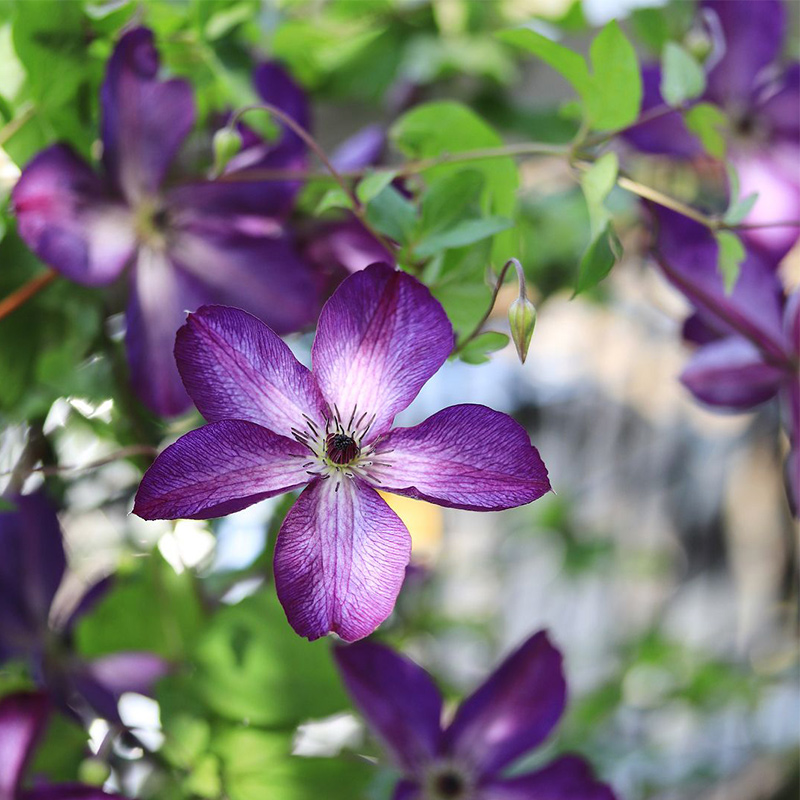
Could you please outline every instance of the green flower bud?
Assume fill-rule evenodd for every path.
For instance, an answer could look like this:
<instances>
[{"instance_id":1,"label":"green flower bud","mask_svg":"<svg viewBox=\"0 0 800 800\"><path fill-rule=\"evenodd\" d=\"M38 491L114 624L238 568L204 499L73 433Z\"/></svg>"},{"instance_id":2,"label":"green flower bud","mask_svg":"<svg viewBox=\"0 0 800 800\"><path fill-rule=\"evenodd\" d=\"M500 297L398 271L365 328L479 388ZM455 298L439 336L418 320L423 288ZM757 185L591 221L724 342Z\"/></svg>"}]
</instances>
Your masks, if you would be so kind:
<instances>
[{"instance_id":1,"label":"green flower bud","mask_svg":"<svg viewBox=\"0 0 800 800\"><path fill-rule=\"evenodd\" d=\"M509 320L512 339L515 345L521 363L525 362L535 325L537 315L535 307L525 296L519 296L511 305L509 309Z\"/></svg>"},{"instance_id":2,"label":"green flower bud","mask_svg":"<svg viewBox=\"0 0 800 800\"><path fill-rule=\"evenodd\" d=\"M216 131L213 137L214 169L214 174L220 176L229 162L241 150L242 142L240 135L236 130L226 127Z\"/></svg>"}]
</instances>

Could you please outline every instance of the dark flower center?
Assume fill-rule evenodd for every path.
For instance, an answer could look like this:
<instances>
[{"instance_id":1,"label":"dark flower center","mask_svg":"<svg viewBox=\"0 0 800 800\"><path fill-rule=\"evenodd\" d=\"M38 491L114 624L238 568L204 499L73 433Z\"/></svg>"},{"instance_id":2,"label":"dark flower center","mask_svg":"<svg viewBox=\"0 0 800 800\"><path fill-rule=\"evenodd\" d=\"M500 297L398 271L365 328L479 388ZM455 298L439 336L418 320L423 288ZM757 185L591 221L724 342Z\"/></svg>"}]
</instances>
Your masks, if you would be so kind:
<instances>
[{"instance_id":1,"label":"dark flower center","mask_svg":"<svg viewBox=\"0 0 800 800\"><path fill-rule=\"evenodd\" d=\"M342 465L351 463L359 454L360 450L356 442L352 437L342 433L334 433L328 435L326 440L327 456L333 463Z\"/></svg>"},{"instance_id":2,"label":"dark flower center","mask_svg":"<svg viewBox=\"0 0 800 800\"><path fill-rule=\"evenodd\" d=\"M435 778L433 787L438 796L442 798L457 798L461 797L467 785L461 775L454 772L444 772Z\"/></svg>"},{"instance_id":3,"label":"dark flower center","mask_svg":"<svg viewBox=\"0 0 800 800\"><path fill-rule=\"evenodd\" d=\"M153 213L152 218L152 226L158 231L163 232L169 225L169 211L165 208L160 208Z\"/></svg>"}]
</instances>

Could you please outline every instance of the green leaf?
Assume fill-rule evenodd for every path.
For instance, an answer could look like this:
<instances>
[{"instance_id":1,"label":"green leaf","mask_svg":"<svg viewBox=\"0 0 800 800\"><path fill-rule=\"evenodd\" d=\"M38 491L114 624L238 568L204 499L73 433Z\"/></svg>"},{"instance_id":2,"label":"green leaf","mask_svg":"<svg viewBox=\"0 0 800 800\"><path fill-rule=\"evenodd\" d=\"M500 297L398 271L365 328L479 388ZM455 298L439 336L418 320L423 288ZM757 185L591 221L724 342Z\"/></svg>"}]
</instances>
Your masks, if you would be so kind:
<instances>
[{"instance_id":1,"label":"green leaf","mask_svg":"<svg viewBox=\"0 0 800 800\"><path fill-rule=\"evenodd\" d=\"M635 121L640 112L642 95L642 79L635 50L616 22L612 21L606 25L593 41L590 50L591 73L583 56L528 28L501 31L498 35L501 39L531 52L554 68L571 84L583 101L586 120L594 130L611 130L624 127Z\"/></svg>"},{"instance_id":2,"label":"green leaf","mask_svg":"<svg viewBox=\"0 0 800 800\"><path fill-rule=\"evenodd\" d=\"M591 44L590 59L593 71L590 94L584 98L590 123L595 130L612 130L626 127L635 121L640 113L643 89L640 69L635 49L620 28L617 22L612 20L604 27Z\"/></svg>"},{"instance_id":3,"label":"green leaf","mask_svg":"<svg viewBox=\"0 0 800 800\"><path fill-rule=\"evenodd\" d=\"M135 560L135 570L128 574L118 573L111 590L88 616L80 620L76 632L77 650L85 656L98 656L125 650L148 650L171 660L180 661L193 645L202 624L203 614L193 581L193 577L188 571L178 575L156 551L148 557Z\"/></svg>"},{"instance_id":4,"label":"green leaf","mask_svg":"<svg viewBox=\"0 0 800 800\"><path fill-rule=\"evenodd\" d=\"M729 123L728 117L720 108L710 103L699 103L686 112L684 118L687 128L699 138L704 148L711 156L721 159L725 156L727 144L726 133Z\"/></svg>"},{"instance_id":5,"label":"green leaf","mask_svg":"<svg viewBox=\"0 0 800 800\"><path fill-rule=\"evenodd\" d=\"M293 735L259 730L229 730L222 733L214 745L221 762L226 796L233 800L264 800L269 797L284 800L357 800L364 797L368 784L374 776L375 767L365 761L291 756Z\"/></svg>"},{"instance_id":6,"label":"green leaf","mask_svg":"<svg viewBox=\"0 0 800 800\"><path fill-rule=\"evenodd\" d=\"M589 212L592 238L596 238L605 228L610 219L610 214L604 202L616 184L619 170L619 163L616 153L608 152L599 158L588 171L581 175L580 181Z\"/></svg>"},{"instance_id":7,"label":"green leaf","mask_svg":"<svg viewBox=\"0 0 800 800\"><path fill-rule=\"evenodd\" d=\"M727 163L726 169L729 185L729 193L731 200L730 204L723 217L723 221L729 225L736 225L743 221L750 212L758 199L759 193L752 193L744 197L740 197L740 183L736 167L731 163Z\"/></svg>"},{"instance_id":8,"label":"green leaf","mask_svg":"<svg viewBox=\"0 0 800 800\"><path fill-rule=\"evenodd\" d=\"M715 237L718 247L718 268L724 280L725 291L729 293L733 290L739 275L741 265L746 256L745 248L737 235L730 231L723 230L715 233Z\"/></svg>"},{"instance_id":9,"label":"green leaf","mask_svg":"<svg viewBox=\"0 0 800 800\"><path fill-rule=\"evenodd\" d=\"M458 354L460 359L471 364L480 364L489 361L489 354L502 349L509 343L509 336L504 333L489 331L481 334L467 344Z\"/></svg>"},{"instance_id":10,"label":"green leaf","mask_svg":"<svg viewBox=\"0 0 800 800\"><path fill-rule=\"evenodd\" d=\"M503 144L501 137L483 120L465 105L451 101L438 101L420 105L400 117L391 128L390 135L399 150L409 158L432 158L474 149L498 147ZM514 218L517 203L516 194L520 183L515 162L511 157L471 160L468 169L480 171L485 182L481 198L481 212L486 215ZM492 249L492 261L503 262L518 252L518 237L513 227L495 238ZM424 171L423 176L431 182L441 177L463 171L463 165L442 163Z\"/></svg>"},{"instance_id":11,"label":"green leaf","mask_svg":"<svg viewBox=\"0 0 800 800\"><path fill-rule=\"evenodd\" d=\"M620 245L609 222L604 228L590 243L581 260L575 294L579 294L597 285L609 273L615 262L615 250Z\"/></svg>"},{"instance_id":12,"label":"green leaf","mask_svg":"<svg viewBox=\"0 0 800 800\"><path fill-rule=\"evenodd\" d=\"M258 11L258 5L250 0L239 2L215 12L207 20L204 27L204 35L210 42L222 37L231 32L234 28L251 19Z\"/></svg>"},{"instance_id":13,"label":"green leaf","mask_svg":"<svg viewBox=\"0 0 800 800\"><path fill-rule=\"evenodd\" d=\"M324 717L349 706L331 658L329 644L324 640L310 643L296 635L288 624L272 587L265 590L217 613L197 644L195 655L196 670L193 684L202 700L220 716L233 720L248 719L252 724L290 729L306 719Z\"/></svg>"},{"instance_id":14,"label":"green leaf","mask_svg":"<svg viewBox=\"0 0 800 800\"><path fill-rule=\"evenodd\" d=\"M592 82L588 67L584 58L579 54L555 42L543 35L527 27L500 31L497 35L500 39L527 51L531 53L549 65L565 78L573 87L581 97L585 98L592 93Z\"/></svg>"},{"instance_id":15,"label":"green leaf","mask_svg":"<svg viewBox=\"0 0 800 800\"><path fill-rule=\"evenodd\" d=\"M362 204L367 204L384 190L383 189L391 183L397 175L397 170L382 169L374 172L368 175L359 182L356 191L356 196Z\"/></svg>"},{"instance_id":16,"label":"green leaf","mask_svg":"<svg viewBox=\"0 0 800 800\"><path fill-rule=\"evenodd\" d=\"M449 229L434 234L422 240L414 249L415 255L424 258L444 250L463 247L493 236L514 226L512 221L501 217L486 217L479 219L470 219L462 220Z\"/></svg>"},{"instance_id":17,"label":"green leaf","mask_svg":"<svg viewBox=\"0 0 800 800\"><path fill-rule=\"evenodd\" d=\"M329 188L319 201L315 208L314 212L315 216L321 215L326 211L333 209L352 209L353 205L350 197L339 185Z\"/></svg>"},{"instance_id":18,"label":"green leaf","mask_svg":"<svg viewBox=\"0 0 800 800\"><path fill-rule=\"evenodd\" d=\"M417 222L417 214L416 207L397 190L389 184L368 203L366 211L368 221L380 232L388 236L403 245L410 241Z\"/></svg>"},{"instance_id":19,"label":"green leaf","mask_svg":"<svg viewBox=\"0 0 800 800\"><path fill-rule=\"evenodd\" d=\"M670 41L665 45L662 57L662 64L661 93L665 101L672 106L679 106L687 101L700 96L705 89L706 83L705 74L703 68L691 54L678 43Z\"/></svg>"},{"instance_id":20,"label":"green leaf","mask_svg":"<svg viewBox=\"0 0 800 800\"><path fill-rule=\"evenodd\" d=\"M424 235L450 228L465 216L470 216L471 211L478 211L478 202L485 183L483 174L475 170L466 169L444 175L431 182L421 201L420 239Z\"/></svg>"}]
</instances>

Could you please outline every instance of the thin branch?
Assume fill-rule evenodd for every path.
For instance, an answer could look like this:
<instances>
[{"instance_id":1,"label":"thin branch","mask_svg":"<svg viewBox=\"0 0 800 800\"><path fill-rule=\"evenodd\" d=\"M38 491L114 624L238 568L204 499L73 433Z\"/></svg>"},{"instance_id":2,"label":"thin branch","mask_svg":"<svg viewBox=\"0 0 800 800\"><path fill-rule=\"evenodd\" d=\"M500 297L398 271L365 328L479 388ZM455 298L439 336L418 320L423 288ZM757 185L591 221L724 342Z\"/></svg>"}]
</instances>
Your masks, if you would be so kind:
<instances>
[{"instance_id":1,"label":"thin branch","mask_svg":"<svg viewBox=\"0 0 800 800\"><path fill-rule=\"evenodd\" d=\"M30 281L0 301L0 320L6 317L51 283L58 277L58 273L53 270L49 270Z\"/></svg>"},{"instance_id":2,"label":"thin branch","mask_svg":"<svg viewBox=\"0 0 800 800\"><path fill-rule=\"evenodd\" d=\"M0 130L0 146L3 146L34 116L36 109L34 103L28 103L21 107L18 115L3 126Z\"/></svg>"},{"instance_id":3,"label":"thin branch","mask_svg":"<svg viewBox=\"0 0 800 800\"><path fill-rule=\"evenodd\" d=\"M69 472L83 472L93 470L117 461L141 455L155 458L159 452L158 448L147 445L130 445L112 453L105 457L82 465L51 466L33 467L28 468L28 473L37 473L47 476L56 475ZM14 473L10 472L0 473L0 477L5 477Z\"/></svg>"}]
</instances>

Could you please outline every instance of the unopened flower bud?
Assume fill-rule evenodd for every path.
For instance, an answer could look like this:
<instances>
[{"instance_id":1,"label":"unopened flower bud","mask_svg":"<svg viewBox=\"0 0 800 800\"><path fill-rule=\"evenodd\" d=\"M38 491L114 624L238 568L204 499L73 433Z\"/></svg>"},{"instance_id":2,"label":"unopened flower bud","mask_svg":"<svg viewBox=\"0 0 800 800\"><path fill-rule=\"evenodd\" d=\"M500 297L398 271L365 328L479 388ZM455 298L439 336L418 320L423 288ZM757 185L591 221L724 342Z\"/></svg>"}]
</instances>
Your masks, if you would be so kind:
<instances>
[{"instance_id":1,"label":"unopened flower bud","mask_svg":"<svg viewBox=\"0 0 800 800\"><path fill-rule=\"evenodd\" d=\"M535 305L525 297L520 295L511 305L509 309L509 320L512 339L515 345L521 363L525 362L535 325L537 315Z\"/></svg>"},{"instance_id":2,"label":"unopened flower bud","mask_svg":"<svg viewBox=\"0 0 800 800\"><path fill-rule=\"evenodd\" d=\"M216 131L213 137L214 169L214 174L220 176L229 162L241 150L242 142L240 134L234 129L228 127L224 127Z\"/></svg>"}]
</instances>

